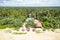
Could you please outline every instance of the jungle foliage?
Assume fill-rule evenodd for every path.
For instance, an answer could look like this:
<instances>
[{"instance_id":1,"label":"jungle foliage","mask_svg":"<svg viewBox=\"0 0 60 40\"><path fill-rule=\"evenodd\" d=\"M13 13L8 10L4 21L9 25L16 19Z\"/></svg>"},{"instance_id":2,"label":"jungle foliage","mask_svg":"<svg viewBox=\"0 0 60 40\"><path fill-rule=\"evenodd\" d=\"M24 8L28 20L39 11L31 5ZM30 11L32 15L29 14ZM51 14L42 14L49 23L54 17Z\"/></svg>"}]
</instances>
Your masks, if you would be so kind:
<instances>
[{"instance_id":1,"label":"jungle foliage","mask_svg":"<svg viewBox=\"0 0 60 40\"><path fill-rule=\"evenodd\" d=\"M26 19L30 17L29 15L31 12L31 17L34 18L38 19L41 23L42 22L43 27L48 29L51 28L55 29L56 28L60 28L60 8L48 8L34 7L0 7L0 29L2 29L7 27L12 28L12 27L17 28L22 27L22 25L25 21Z\"/></svg>"}]
</instances>

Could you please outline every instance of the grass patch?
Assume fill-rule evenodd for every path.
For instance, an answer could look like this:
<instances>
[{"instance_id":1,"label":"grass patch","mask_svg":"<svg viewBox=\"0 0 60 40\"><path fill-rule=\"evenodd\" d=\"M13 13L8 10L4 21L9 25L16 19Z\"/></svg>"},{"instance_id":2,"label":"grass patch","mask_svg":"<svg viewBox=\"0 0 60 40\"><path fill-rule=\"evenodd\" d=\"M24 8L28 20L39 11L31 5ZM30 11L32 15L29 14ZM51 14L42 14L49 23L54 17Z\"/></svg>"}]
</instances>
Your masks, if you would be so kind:
<instances>
[{"instance_id":1,"label":"grass patch","mask_svg":"<svg viewBox=\"0 0 60 40\"><path fill-rule=\"evenodd\" d=\"M43 33L39 30L34 31L39 34L39 33Z\"/></svg>"},{"instance_id":2,"label":"grass patch","mask_svg":"<svg viewBox=\"0 0 60 40\"><path fill-rule=\"evenodd\" d=\"M13 34L28 34L25 32L13 32Z\"/></svg>"},{"instance_id":3,"label":"grass patch","mask_svg":"<svg viewBox=\"0 0 60 40\"><path fill-rule=\"evenodd\" d=\"M0 29L4 29L8 26L4 25L2 26L0 26Z\"/></svg>"}]
</instances>

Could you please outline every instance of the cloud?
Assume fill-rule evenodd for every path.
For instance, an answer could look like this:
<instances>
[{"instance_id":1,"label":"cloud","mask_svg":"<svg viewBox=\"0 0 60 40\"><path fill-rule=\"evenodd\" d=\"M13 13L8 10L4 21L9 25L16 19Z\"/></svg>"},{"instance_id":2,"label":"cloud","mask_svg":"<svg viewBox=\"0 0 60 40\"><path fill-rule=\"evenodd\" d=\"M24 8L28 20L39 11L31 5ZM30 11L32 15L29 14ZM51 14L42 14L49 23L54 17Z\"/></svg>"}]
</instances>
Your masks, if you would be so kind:
<instances>
[{"instance_id":1,"label":"cloud","mask_svg":"<svg viewBox=\"0 0 60 40\"><path fill-rule=\"evenodd\" d=\"M0 0L0 6L60 6L60 2L59 4L60 0Z\"/></svg>"}]
</instances>

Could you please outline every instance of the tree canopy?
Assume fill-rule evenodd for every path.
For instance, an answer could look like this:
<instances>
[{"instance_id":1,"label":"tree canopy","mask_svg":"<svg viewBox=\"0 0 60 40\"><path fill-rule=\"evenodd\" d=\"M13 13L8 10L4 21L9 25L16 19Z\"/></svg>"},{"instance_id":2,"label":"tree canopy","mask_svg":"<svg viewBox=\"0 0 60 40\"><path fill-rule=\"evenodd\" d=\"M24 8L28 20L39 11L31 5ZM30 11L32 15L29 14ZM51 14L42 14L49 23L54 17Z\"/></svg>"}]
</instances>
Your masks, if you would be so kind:
<instances>
[{"instance_id":1,"label":"tree canopy","mask_svg":"<svg viewBox=\"0 0 60 40\"><path fill-rule=\"evenodd\" d=\"M0 7L0 28L2 28L11 27L9 28L16 27L14 28L18 27L22 27L22 25L27 18L29 18L29 14L31 13L31 17L35 18L40 21L42 22L43 27L48 29L51 28L55 29L56 28L60 28L60 8L49 8L35 7Z\"/></svg>"}]
</instances>

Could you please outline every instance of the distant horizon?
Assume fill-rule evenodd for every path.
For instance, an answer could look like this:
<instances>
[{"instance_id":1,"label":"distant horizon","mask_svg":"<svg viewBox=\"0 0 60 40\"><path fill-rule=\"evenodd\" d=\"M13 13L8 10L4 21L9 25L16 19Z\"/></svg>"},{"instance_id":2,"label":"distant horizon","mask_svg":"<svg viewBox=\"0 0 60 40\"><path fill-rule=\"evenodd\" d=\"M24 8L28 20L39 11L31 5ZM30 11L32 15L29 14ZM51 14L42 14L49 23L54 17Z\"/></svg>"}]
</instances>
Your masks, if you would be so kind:
<instances>
[{"instance_id":1,"label":"distant horizon","mask_svg":"<svg viewBox=\"0 0 60 40\"><path fill-rule=\"evenodd\" d=\"M60 8L60 6L0 6L1 7L38 7L45 8L43 7L47 8L51 8L49 7L54 8Z\"/></svg>"}]
</instances>

